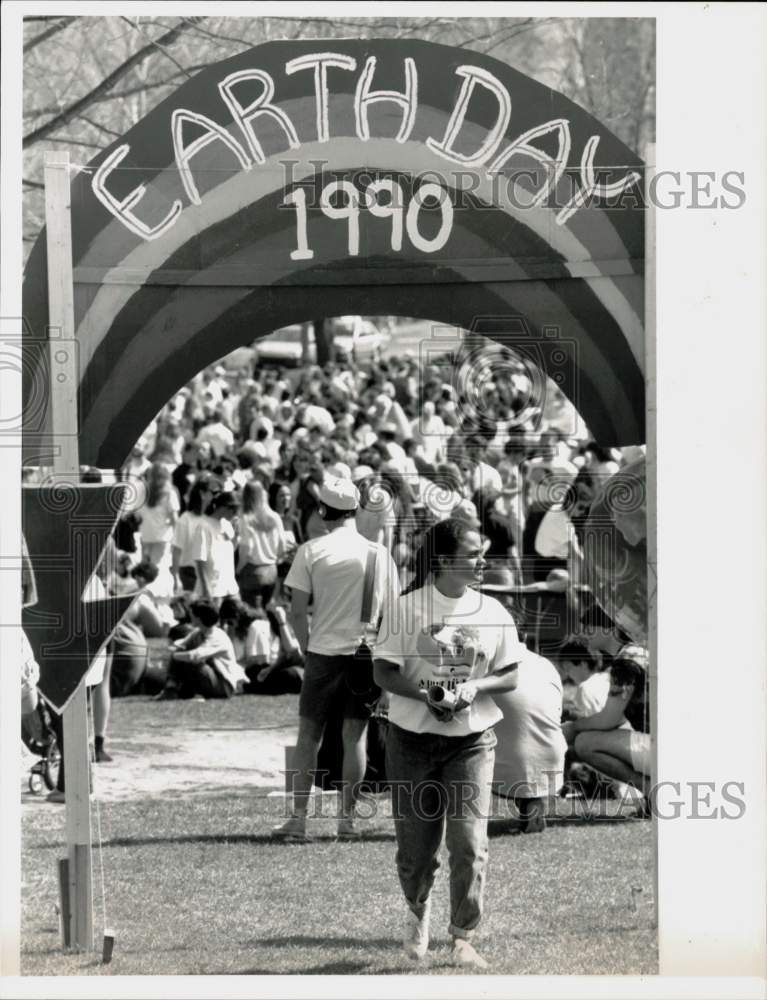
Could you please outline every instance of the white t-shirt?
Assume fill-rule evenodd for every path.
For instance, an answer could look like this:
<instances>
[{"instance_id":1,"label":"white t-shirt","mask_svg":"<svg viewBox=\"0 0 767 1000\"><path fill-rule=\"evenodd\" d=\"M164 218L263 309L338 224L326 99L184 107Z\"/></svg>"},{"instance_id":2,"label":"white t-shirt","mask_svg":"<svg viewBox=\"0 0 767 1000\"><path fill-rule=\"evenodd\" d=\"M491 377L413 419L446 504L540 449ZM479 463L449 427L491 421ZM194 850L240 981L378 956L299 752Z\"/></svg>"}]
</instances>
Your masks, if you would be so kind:
<instances>
[{"instance_id":1,"label":"white t-shirt","mask_svg":"<svg viewBox=\"0 0 767 1000\"><path fill-rule=\"evenodd\" d=\"M177 644L177 648L191 654L191 663L208 663L235 691L238 684L243 683L248 679L245 672L237 661L231 640L224 630L218 626L214 626L205 633L199 628L195 630Z\"/></svg>"},{"instance_id":2,"label":"white t-shirt","mask_svg":"<svg viewBox=\"0 0 767 1000\"><path fill-rule=\"evenodd\" d=\"M304 416L304 426L310 429L317 426L324 434L331 435L335 427L335 422L333 417L328 410L324 407L313 404L309 404L306 408Z\"/></svg>"},{"instance_id":3,"label":"white t-shirt","mask_svg":"<svg viewBox=\"0 0 767 1000\"><path fill-rule=\"evenodd\" d=\"M485 462L478 462L475 467L472 484L474 491L481 490L491 490L499 492L503 489L503 483L501 475L497 469Z\"/></svg>"},{"instance_id":4,"label":"white t-shirt","mask_svg":"<svg viewBox=\"0 0 767 1000\"><path fill-rule=\"evenodd\" d=\"M148 544L153 543L170 542L173 536L173 522L180 509L180 504L177 491L173 486L162 496L155 507L143 506L139 511L141 519L139 530L141 541Z\"/></svg>"},{"instance_id":5,"label":"white t-shirt","mask_svg":"<svg viewBox=\"0 0 767 1000\"><path fill-rule=\"evenodd\" d=\"M268 620L257 619L250 623L244 642L244 654L247 660L256 657L264 657L267 664L276 663L279 658L281 648L279 637L274 634Z\"/></svg>"},{"instance_id":6,"label":"white t-shirt","mask_svg":"<svg viewBox=\"0 0 767 1000\"><path fill-rule=\"evenodd\" d=\"M536 533L534 545L536 552L543 557L564 560L568 558L570 547L570 542L573 532L572 524L566 512L560 509L552 508L546 512Z\"/></svg>"},{"instance_id":7,"label":"white t-shirt","mask_svg":"<svg viewBox=\"0 0 767 1000\"><path fill-rule=\"evenodd\" d=\"M514 620L498 600L470 588L458 599L446 597L431 583L422 588L402 596L387 609L375 649L375 658L389 661L399 666L403 676L424 689L439 684L452 692L463 681L480 678L497 669L520 661L528 650L519 640ZM483 731L498 722L503 715L491 695L480 692L469 707L456 714L450 722L441 722L432 715L425 703L394 694L390 696L389 720L401 728L420 733L434 733L446 736L461 736Z\"/></svg>"},{"instance_id":8,"label":"white t-shirt","mask_svg":"<svg viewBox=\"0 0 767 1000\"><path fill-rule=\"evenodd\" d=\"M601 672L596 672L577 686L571 709L572 714L580 718L587 718L597 714L605 707L609 693L611 679L609 669Z\"/></svg>"},{"instance_id":9,"label":"white t-shirt","mask_svg":"<svg viewBox=\"0 0 767 1000\"><path fill-rule=\"evenodd\" d=\"M503 713L503 720L496 725L497 744L495 763L494 780L503 784L506 795L514 788L519 797L547 797L555 795L562 785L566 743L561 727L563 687L559 674L551 662L543 657L527 651L518 668L518 684L515 690L496 695L495 699Z\"/></svg>"},{"instance_id":10,"label":"white t-shirt","mask_svg":"<svg viewBox=\"0 0 767 1000\"><path fill-rule=\"evenodd\" d=\"M240 534L239 545L239 557L242 568L247 564L259 566L276 564L284 553L286 545L284 528L281 520L275 513L271 526L265 529L256 527L248 515L244 515L240 518L239 527Z\"/></svg>"},{"instance_id":11,"label":"white t-shirt","mask_svg":"<svg viewBox=\"0 0 767 1000\"><path fill-rule=\"evenodd\" d=\"M175 526L172 546L180 550L179 566L194 566L194 557L192 553L192 545L197 527L203 520L203 516L196 514L191 511L185 511L179 518Z\"/></svg>"},{"instance_id":12,"label":"white t-shirt","mask_svg":"<svg viewBox=\"0 0 767 1000\"><path fill-rule=\"evenodd\" d=\"M376 622L386 604L393 600L399 592L398 572L389 554L382 545L370 542L359 533L353 520L346 520L341 526L303 544L298 548L284 585L313 595L313 610L307 651L328 655L350 655L357 649L365 633L361 620L364 575L369 547L374 544L377 549L376 570L372 604L371 621Z\"/></svg>"},{"instance_id":13,"label":"white t-shirt","mask_svg":"<svg viewBox=\"0 0 767 1000\"><path fill-rule=\"evenodd\" d=\"M234 531L230 522L224 518L218 519L204 514L196 528L190 551L193 561L201 561L206 563L205 571L211 598L218 598L230 595L237 595L239 591L235 576L234 553ZM199 577L195 587L194 596L198 598L204 595Z\"/></svg>"},{"instance_id":14,"label":"white t-shirt","mask_svg":"<svg viewBox=\"0 0 767 1000\"><path fill-rule=\"evenodd\" d=\"M266 620L257 619L252 621L244 637L230 636L238 663L245 666L255 657L264 660L263 666L275 664L279 658L281 650L279 637L275 636L267 619Z\"/></svg>"},{"instance_id":15,"label":"white t-shirt","mask_svg":"<svg viewBox=\"0 0 767 1000\"><path fill-rule=\"evenodd\" d=\"M208 443L215 457L218 458L234 449L234 436L231 430L224 424L220 422L216 422L202 428L198 434L198 443Z\"/></svg>"}]
</instances>

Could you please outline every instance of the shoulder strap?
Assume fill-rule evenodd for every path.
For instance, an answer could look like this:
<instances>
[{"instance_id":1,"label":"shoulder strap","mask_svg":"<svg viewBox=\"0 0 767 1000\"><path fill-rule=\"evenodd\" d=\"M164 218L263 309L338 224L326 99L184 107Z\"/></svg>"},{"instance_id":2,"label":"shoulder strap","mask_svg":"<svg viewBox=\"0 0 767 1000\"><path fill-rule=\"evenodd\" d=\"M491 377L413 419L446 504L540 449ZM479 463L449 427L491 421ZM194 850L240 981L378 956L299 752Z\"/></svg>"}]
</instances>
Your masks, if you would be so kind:
<instances>
[{"instance_id":1,"label":"shoulder strap","mask_svg":"<svg viewBox=\"0 0 767 1000\"><path fill-rule=\"evenodd\" d=\"M373 545L369 545L367 554L363 590L361 620L362 624L369 624L372 611L373 594L377 556L377 548Z\"/></svg>"}]
</instances>

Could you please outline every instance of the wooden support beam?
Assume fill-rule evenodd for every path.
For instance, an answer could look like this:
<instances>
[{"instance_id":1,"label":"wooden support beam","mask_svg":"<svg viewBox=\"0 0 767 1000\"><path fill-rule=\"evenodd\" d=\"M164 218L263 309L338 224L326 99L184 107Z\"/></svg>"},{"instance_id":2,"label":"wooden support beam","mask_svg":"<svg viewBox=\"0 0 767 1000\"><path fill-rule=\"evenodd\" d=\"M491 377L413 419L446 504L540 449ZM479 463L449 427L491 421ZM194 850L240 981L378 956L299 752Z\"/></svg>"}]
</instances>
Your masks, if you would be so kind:
<instances>
[{"instance_id":1,"label":"wooden support beam","mask_svg":"<svg viewBox=\"0 0 767 1000\"><path fill-rule=\"evenodd\" d=\"M71 916L69 882L69 857L58 859L59 901L60 930L62 947L69 948L71 941Z\"/></svg>"},{"instance_id":2,"label":"wooden support beam","mask_svg":"<svg viewBox=\"0 0 767 1000\"><path fill-rule=\"evenodd\" d=\"M55 475L60 481L79 482L79 472L77 389L78 375L74 320L69 153L61 151L45 153L44 166L50 338L50 397ZM67 848L68 852L70 946L82 950L93 950L92 854L90 814L90 766L87 727L87 704L84 678L63 713Z\"/></svg>"},{"instance_id":3,"label":"wooden support beam","mask_svg":"<svg viewBox=\"0 0 767 1000\"><path fill-rule=\"evenodd\" d=\"M77 382L78 378L74 320L69 153L65 152L46 152L44 169L49 312L50 403L54 451L54 471L63 478L79 474Z\"/></svg>"}]
</instances>

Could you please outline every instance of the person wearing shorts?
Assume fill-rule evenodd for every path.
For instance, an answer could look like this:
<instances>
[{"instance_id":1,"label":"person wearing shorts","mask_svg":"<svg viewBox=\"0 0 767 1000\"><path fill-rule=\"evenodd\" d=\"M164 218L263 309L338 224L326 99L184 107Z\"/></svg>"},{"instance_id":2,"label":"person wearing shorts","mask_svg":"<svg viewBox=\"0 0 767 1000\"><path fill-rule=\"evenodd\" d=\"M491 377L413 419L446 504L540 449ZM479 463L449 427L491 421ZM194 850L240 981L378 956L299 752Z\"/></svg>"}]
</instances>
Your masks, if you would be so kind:
<instances>
[{"instance_id":1,"label":"person wearing shorts","mask_svg":"<svg viewBox=\"0 0 767 1000\"><path fill-rule=\"evenodd\" d=\"M273 833L283 839L306 840L306 811L323 734L331 709L343 708L343 750L342 789L338 827L338 837L355 837L354 814L359 785L365 774L367 759L366 739L373 698L356 652L366 635L362 619L362 600L369 551L375 552L370 622L378 622L387 603L395 600L399 592L398 573L385 546L367 541L356 529L355 518L360 495L350 479L326 477L319 491L319 513L330 531L302 544L297 551L284 585L291 590L291 624L305 657L304 678L299 701L299 730L294 759L292 816ZM308 613L310 599L312 603L311 628Z\"/></svg>"},{"instance_id":2,"label":"person wearing shorts","mask_svg":"<svg viewBox=\"0 0 767 1000\"><path fill-rule=\"evenodd\" d=\"M649 718L649 690L648 657L646 649L636 645L627 645L620 650L612 663L610 691L605 707L595 715L566 723L563 730L569 743L573 743L578 757L599 772L638 788L646 797L649 793L651 770L651 742ZM624 728L625 721L633 728Z\"/></svg>"}]
</instances>

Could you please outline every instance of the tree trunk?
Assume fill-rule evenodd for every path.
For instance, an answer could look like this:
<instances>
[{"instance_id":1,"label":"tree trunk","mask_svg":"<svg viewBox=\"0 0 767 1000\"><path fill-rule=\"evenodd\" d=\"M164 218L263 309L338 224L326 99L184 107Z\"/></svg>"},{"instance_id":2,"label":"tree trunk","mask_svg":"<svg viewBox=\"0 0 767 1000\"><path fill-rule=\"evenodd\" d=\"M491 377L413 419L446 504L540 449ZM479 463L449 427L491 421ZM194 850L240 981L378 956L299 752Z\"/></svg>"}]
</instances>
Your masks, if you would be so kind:
<instances>
[{"instance_id":1,"label":"tree trunk","mask_svg":"<svg viewBox=\"0 0 767 1000\"><path fill-rule=\"evenodd\" d=\"M322 366L328 362L334 360L334 353L331 326L323 319L314 319L314 326L315 338L317 357L317 364Z\"/></svg>"}]
</instances>

